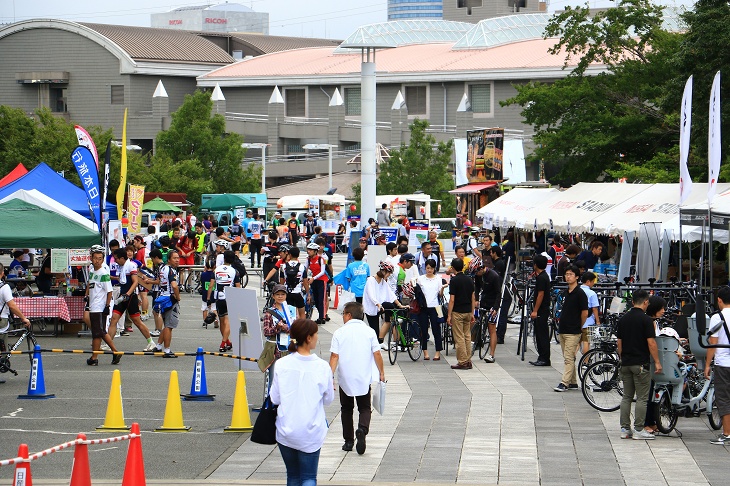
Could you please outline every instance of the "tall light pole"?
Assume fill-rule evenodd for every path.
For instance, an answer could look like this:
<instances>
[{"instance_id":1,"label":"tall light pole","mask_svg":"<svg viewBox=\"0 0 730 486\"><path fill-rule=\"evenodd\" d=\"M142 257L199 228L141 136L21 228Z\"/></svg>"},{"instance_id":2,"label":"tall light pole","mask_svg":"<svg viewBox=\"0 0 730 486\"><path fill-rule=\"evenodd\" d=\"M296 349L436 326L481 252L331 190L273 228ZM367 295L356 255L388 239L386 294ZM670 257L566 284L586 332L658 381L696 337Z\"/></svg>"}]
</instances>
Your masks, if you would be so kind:
<instances>
[{"instance_id":1,"label":"tall light pole","mask_svg":"<svg viewBox=\"0 0 730 486\"><path fill-rule=\"evenodd\" d=\"M266 148L271 144L263 143L242 143L240 147L246 148L250 148L261 149L262 153L262 172L261 189L262 193L266 193L266 172L265 168L266 158Z\"/></svg>"},{"instance_id":2,"label":"tall light pole","mask_svg":"<svg viewBox=\"0 0 730 486\"><path fill-rule=\"evenodd\" d=\"M333 170L333 153L332 151L334 147L337 147L337 145L329 144L306 144L302 147L307 150L317 150L328 149L328 154L329 158L328 163L329 184L328 188L333 188L332 174Z\"/></svg>"}]
</instances>

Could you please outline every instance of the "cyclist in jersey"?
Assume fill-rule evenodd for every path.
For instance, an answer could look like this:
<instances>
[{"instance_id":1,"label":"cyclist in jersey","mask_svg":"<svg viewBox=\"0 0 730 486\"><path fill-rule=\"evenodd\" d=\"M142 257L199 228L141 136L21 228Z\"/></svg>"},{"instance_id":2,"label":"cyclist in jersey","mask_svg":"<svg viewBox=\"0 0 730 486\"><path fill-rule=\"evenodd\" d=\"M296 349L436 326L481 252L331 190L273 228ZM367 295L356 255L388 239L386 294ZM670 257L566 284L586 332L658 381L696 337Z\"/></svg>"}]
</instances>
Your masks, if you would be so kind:
<instances>
[{"instance_id":1,"label":"cyclist in jersey","mask_svg":"<svg viewBox=\"0 0 730 486\"><path fill-rule=\"evenodd\" d=\"M318 237L315 241L319 247L318 251L318 255L324 258L326 265L325 267L327 279L325 283L325 301L324 306L325 314L324 318L327 323L330 319L327 313L330 304L329 297L331 288L332 280L334 276L332 264L332 250L331 246L327 245L325 237Z\"/></svg>"},{"instance_id":2,"label":"cyclist in jersey","mask_svg":"<svg viewBox=\"0 0 730 486\"><path fill-rule=\"evenodd\" d=\"M287 225L289 232L291 236L292 244L296 246L298 242L299 238L299 222L296 217L296 213L292 212L290 215L290 219L287 221Z\"/></svg>"},{"instance_id":3,"label":"cyclist in jersey","mask_svg":"<svg viewBox=\"0 0 730 486\"><path fill-rule=\"evenodd\" d=\"M230 329L225 289L232 286L241 287L241 277L237 270L232 266L235 260L235 256L234 252L230 250L226 250L223 254L224 264L215 268L215 285L208 290L208 301L215 291L216 304L220 323L220 330L222 338L221 344L219 349L221 353L232 349L232 344L229 339L230 335Z\"/></svg>"},{"instance_id":4,"label":"cyclist in jersey","mask_svg":"<svg viewBox=\"0 0 730 486\"><path fill-rule=\"evenodd\" d=\"M547 254L552 260L553 265L549 274L551 280L555 278L558 273L557 270L557 266L560 261L565 253L565 248L559 235L555 234L553 237L553 241L552 245L548 249Z\"/></svg>"},{"instance_id":5,"label":"cyclist in jersey","mask_svg":"<svg viewBox=\"0 0 730 486\"><path fill-rule=\"evenodd\" d=\"M257 266L261 269L261 251L263 244L263 239L262 234L264 230L264 222L259 218L261 217L254 216L249 223L247 229L247 233L250 233L249 242L249 249L251 265L252 269L254 266L254 259L256 259Z\"/></svg>"},{"instance_id":6,"label":"cyclist in jersey","mask_svg":"<svg viewBox=\"0 0 730 486\"><path fill-rule=\"evenodd\" d=\"M89 265L85 299L87 303L89 328L92 334L92 351L100 351L102 340L106 343L110 350L116 353L118 351L107 332L106 326L107 318L110 312L110 305L112 298L112 287L108 267L104 262L104 248L100 245L94 245L91 249L92 264ZM91 357L86 361L89 366L98 366L97 353L92 353ZM121 359L121 354L115 354L112 359L112 364L118 364Z\"/></svg>"},{"instance_id":7,"label":"cyclist in jersey","mask_svg":"<svg viewBox=\"0 0 730 486\"><path fill-rule=\"evenodd\" d=\"M306 267L299 260L300 251L298 247L287 247L283 257L280 261L279 270L279 283L285 286L287 293L286 303L297 310L297 317L301 319L305 319L305 303L303 294L307 294L309 289L309 283L305 277L306 273Z\"/></svg>"},{"instance_id":8,"label":"cyclist in jersey","mask_svg":"<svg viewBox=\"0 0 730 486\"><path fill-rule=\"evenodd\" d=\"M168 263L160 268L159 273L159 294L154 303L157 312L162 316L164 327L162 332L155 347L155 351L164 351L163 358L177 358L177 356L171 352L170 346L171 344L172 330L176 328L179 322L180 308L180 293L178 283L178 274L177 269L180 261L179 252L172 250L168 255Z\"/></svg>"},{"instance_id":9,"label":"cyclist in jersey","mask_svg":"<svg viewBox=\"0 0 730 486\"><path fill-rule=\"evenodd\" d=\"M120 295L115 304L113 310L110 327L115 327L124 313L126 311L132 321L142 334L147 341L147 345L143 351L149 351L154 350L155 346L146 325L141 321L140 316L139 301L136 292L139 281L137 275L138 271L138 267L132 260L128 260L126 249L119 249L115 250L114 255L116 262L119 266L119 273Z\"/></svg>"},{"instance_id":10,"label":"cyclist in jersey","mask_svg":"<svg viewBox=\"0 0 730 486\"><path fill-rule=\"evenodd\" d=\"M318 313L318 318L315 322L318 324L325 324L325 289L328 278L326 271L326 260L318 254L319 246L316 242L312 242L307 245L307 259L305 263L305 268L310 271L312 275L307 281L312 288L312 297L313 303L317 309Z\"/></svg>"},{"instance_id":11,"label":"cyclist in jersey","mask_svg":"<svg viewBox=\"0 0 730 486\"><path fill-rule=\"evenodd\" d=\"M146 275L141 272L138 276L140 280L140 285L147 289L149 297L154 301L159 295L160 291L159 284L160 284L159 271L163 264L163 258L160 249L154 248L156 249L151 250L149 256L152 263L152 275ZM151 337L159 337L164 326L162 318L155 310L153 304L153 317L155 325L155 330L149 332Z\"/></svg>"},{"instance_id":12,"label":"cyclist in jersey","mask_svg":"<svg viewBox=\"0 0 730 486\"><path fill-rule=\"evenodd\" d=\"M235 254L239 254L242 246L242 242L245 242L246 239L244 235L245 228L242 227L239 223L239 217L233 217L232 223L229 227L228 231L230 236L234 241L231 246Z\"/></svg>"},{"instance_id":13,"label":"cyclist in jersey","mask_svg":"<svg viewBox=\"0 0 730 486\"><path fill-rule=\"evenodd\" d=\"M208 290L215 284L214 262L212 258L206 258L204 263L205 269L201 274L200 279L200 293L202 297L202 301L201 308L203 320L203 328L208 326L207 320L209 313L211 313L216 316L216 320L214 322L214 327L219 329L219 323L217 319L215 299L211 298L207 298L209 294Z\"/></svg>"}]
</instances>

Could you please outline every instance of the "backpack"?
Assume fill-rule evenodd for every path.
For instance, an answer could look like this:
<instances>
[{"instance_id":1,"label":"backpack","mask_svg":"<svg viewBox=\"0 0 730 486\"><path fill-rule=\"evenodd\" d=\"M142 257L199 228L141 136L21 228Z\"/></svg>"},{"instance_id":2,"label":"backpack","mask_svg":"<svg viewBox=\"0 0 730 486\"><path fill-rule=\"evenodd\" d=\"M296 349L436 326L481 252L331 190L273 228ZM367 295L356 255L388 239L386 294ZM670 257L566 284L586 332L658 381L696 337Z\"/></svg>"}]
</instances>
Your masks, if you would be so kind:
<instances>
[{"instance_id":1,"label":"backpack","mask_svg":"<svg viewBox=\"0 0 730 486\"><path fill-rule=\"evenodd\" d=\"M298 232L298 221L294 219L290 219L288 224L289 232L293 234L297 234Z\"/></svg>"},{"instance_id":2,"label":"backpack","mask_svg":"<svg viewBox=\"0 0 730 486\"><path fill-rule=\"evenodd\" d=\"M231 265L238 273L241 278L242 278L247 274L246 271L245 266L242 261L238 255L236 255L234 259L234 261Z\"/></svg>"},{"instance_id":3,"label":"backpack","mask_svg":"<svg viewBox=\"0 0 730 486\"><path fill-rule=\"evenodd\" d=\"M297 263L297 266L292 266L287 263L284 264L284 278L286 287L288 292L291 292L298 285L300 280L299 277L301 267L301 263Z\"/></svg>"},{"instance_id":4,"label":"backpack","mask_svg":"<svg viewBox=\"0 0 730 486\"><path fill-rule=\"evenodd\" d=\"M168 254L170 250L170 248L160 248L162 255L163 264L167 264L168 256Z\"/></svg>"}]
</instances>

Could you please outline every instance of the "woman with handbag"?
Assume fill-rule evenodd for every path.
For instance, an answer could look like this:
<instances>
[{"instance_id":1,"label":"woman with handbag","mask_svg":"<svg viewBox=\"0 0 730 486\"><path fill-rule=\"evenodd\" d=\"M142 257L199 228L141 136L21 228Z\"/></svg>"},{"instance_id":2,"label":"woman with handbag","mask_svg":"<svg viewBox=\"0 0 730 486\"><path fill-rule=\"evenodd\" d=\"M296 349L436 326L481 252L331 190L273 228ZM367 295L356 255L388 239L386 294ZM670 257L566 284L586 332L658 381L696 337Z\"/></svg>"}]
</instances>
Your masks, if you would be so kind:
<instances>
[{"instance_id":1,"label":"woman with handbag","mask_svg":"<svg viewBox=\"0 0 730 486\"><path fill-rule=\"evenodd\" d=\"M426 273L418 277L417 281L417 285L423 295L423 302L419 302L420 306L420 311L418 317L421 329L421 347L423 351L423 360L429 360L427 348L429 333L429 322L434 337L435 347L434 361L440 360L440 353L442 349L442 345L441 326L439 322L439 317L436 308L441 305L439 298L443 292L443 287L441 278L436 275L436 262L430 259L425 262ZM416 298L418 298L419 290L416 290Z\"/></svg>"},{"instance_id":2,"label":"woman with handbag","mask_svg":"<svg viewBox=\"0 0 730 486\"><path fill-rule=\"evenodd\" d=\"M286 303L287 289L284 284L275 284L272 290L274 305L264 310L263 319L263 332L266 340L262 354L259 359L259 367L265 374L265 380L264 399L268 395L271 384L271 378L275 361L282 357L282 352L286 353L290 343L289 329L292 323L296 320L297 312L296 308Z\"/></svg>"},{"instance_id":3,"label":"woman with handbag","mask_svg":"<svg viewBox=\"0 0 730 486\"><path fill-rule=\"evenodd\" d=\"M307 486L316 485L319 456L328 428L324 407L332 402L335 394L332 371L328 363L314 354L318 339L318 325L310 319L296 319L290 327L290 354L278 360L270 393L271 402L278 406L276 424L276 439L287 470L287 486Z\"/></svg>"}]
</instances>

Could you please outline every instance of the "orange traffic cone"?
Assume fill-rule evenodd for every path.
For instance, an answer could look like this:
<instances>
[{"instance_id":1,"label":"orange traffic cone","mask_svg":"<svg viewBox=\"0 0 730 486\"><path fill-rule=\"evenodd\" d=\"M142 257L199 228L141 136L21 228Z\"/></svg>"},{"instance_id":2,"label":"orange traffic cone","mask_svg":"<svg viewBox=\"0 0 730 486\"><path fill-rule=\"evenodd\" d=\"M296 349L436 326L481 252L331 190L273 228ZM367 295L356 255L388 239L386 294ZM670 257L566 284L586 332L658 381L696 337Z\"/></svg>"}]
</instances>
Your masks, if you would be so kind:
<instances>
[{"instance_id":1,"label":"orange traffic cone","mask_svg":"<svg viewBox=\"0 0 730 486\"><path fill-rule=\"evenodd\" d=\"M70 482L70 486L91 486L91 479L87 444L76 444L74 450L74 455L72 467L72 473ZM86 440L85 434L79 433L76 439Z\"/></svg>"},{"instance_id":2,"label":"orange traffic cone","mask_svg":"<svg viewBox=\"0 0 730 486\"><path fill-rule=\"evenodd\" d=\"M146 482L144 468L144 464L141 441L141 437L130 438L123 479L122 486L146 486ZM131 429L132 434L140 435L139 423L133 423Z\"/></svg>"},{"instance_id":3,"label":"orange traffic cone","mask_svg":"<svg viewBox=\"0 0 730 486\"><path fill-rule=\"evenodd\" d=\"M16 464L14 475L13 486L32 486L32 479L30 467L30 462L21 462ZM29 456L27 444L20 444L18 451L18 456L27 459Z\"/></svg>"}]
</instances>

